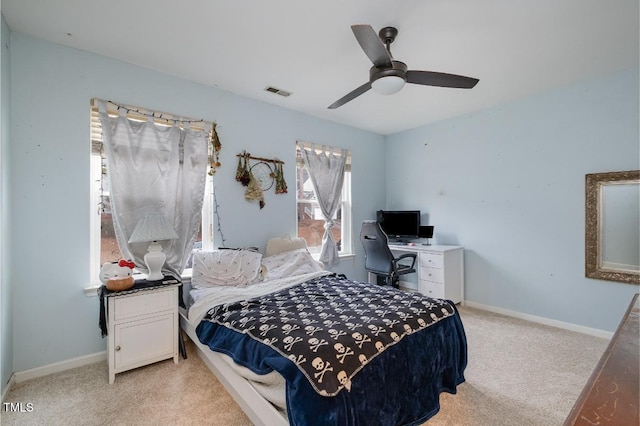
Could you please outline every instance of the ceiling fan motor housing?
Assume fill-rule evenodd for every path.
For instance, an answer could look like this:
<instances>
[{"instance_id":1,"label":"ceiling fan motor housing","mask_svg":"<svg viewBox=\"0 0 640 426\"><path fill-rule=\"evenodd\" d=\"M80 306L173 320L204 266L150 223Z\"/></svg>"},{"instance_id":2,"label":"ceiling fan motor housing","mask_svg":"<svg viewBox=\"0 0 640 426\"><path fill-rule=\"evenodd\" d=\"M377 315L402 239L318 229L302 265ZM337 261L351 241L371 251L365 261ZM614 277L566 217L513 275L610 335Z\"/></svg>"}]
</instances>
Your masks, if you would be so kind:
<instances>
[{"instance_id":1,"label":"ceiling fan motor housing","mask_svg":"<svg viewBox=\"0 0 640 426\"><path fill-rule=\"evenodd\" d=\"M387 67L378 67L374 66L370 68L370 84L377 80L384 77L391 76L399 77L406 81L407 77L406 78L407 67L405 63L398 61L393 60L391 68Z\"/></svg>"}]
</instances>

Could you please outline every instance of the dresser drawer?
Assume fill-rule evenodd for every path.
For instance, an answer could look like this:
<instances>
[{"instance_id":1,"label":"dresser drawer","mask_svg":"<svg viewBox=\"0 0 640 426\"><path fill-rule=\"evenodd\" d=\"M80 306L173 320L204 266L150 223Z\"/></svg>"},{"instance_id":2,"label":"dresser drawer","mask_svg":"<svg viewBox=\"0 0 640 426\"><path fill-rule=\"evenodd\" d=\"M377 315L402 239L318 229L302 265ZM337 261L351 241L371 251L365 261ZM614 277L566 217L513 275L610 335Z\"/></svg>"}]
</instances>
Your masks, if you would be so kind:
<instances>
[{"instance_id":1,"label":"dresser drawer","mask_svg":"<svg viewBox=\"0 0 640 426\"><path fill-rule=\"evenodd\" d=\"M441 299L445 298L445 291L444 284L433 282L420 280L419 285L419 292L428 297L437 298Z\"/></svg>"},{"instance_id":2,"label":"dresser drawer","mask_svg":"<svg viewBox=\"0 0 640 426\"><path fill-rule=\"evenodd\" d=\"M140 316L173 309L177 302L173 297L175 293L172 289L166 291L152 292L142 292L137 295L115 298L113 318L117 321L123 319Z\"/></svg>"},{"instance_id":3,"label":"dresser drawer","mask_svg":"<svg viewBox=\"0 0 640 426\"><path fill-rule=\"evenodd\" d=\"M419 258L419 266L423 267L434 268L443 268L444 266L443 255L438 253L420 253Z\"/></svg>"},{"instance_id":4,"label":"dresser drawer","mask_svg":"<svg viewBox=\"0 0 640 426\"><path fill-rule=\"evenodd\" d=\"M420 267L419 276L420 280L428 281L437 283L444 284L444 269Z\"/></svg>"}]
</instances>

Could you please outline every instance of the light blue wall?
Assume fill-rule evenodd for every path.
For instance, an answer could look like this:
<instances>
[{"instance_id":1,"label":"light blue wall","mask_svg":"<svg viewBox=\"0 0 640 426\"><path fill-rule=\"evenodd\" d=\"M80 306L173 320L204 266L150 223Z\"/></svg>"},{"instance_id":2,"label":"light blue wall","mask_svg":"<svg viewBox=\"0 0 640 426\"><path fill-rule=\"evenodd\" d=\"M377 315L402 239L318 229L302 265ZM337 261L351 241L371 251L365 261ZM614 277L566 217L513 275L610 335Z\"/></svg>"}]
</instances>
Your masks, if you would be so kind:
<instances>
[{"instance_id":1,"label":"light blue wall","mask_svg":"<svg viewBox=\"0 0 640 426\"><path fill-rule=\"evenodd\" d=\"M268 238L288 234L294 235L296 230L295 187L295 141L299 139L344 147L353 151L353 223L372 217L384 202L384 137L322 120L124 63L12 33L12 135L11 156L12 172L11 226L14 237L11 252L15 273L12 281L14 309L14 372L105 350L106 341L101 339L98 328L98 299L86 297L82 291L89 279L89 213L95 206L89 206L89 100L94 97L217 122L222 145L221 166L216 175L217 194L227 246L264 245ZM235 181L236 154L245 149L257 156L277 157L285 161L284 171L290 190L286 195L267 194L265 209L244 200L244 187ZM358 254L355 259L347 260L334 269L356 279L365 279L360 244L354 244Z\"/></svg>"},{"instance_id":2,"label":"light blue wall","mask_svg":"<svg viewBox=\"0 0 640 426\"><path fill-rule=\"evenodd\" d=\"M585 173L639 169L638 98L638 68L527 98L492 109L397 134L387 138L387 207L419 209L424 213L423 220L435 226L435 242L465 246L465 298L470 301L499 308L609 331L615 329L638 286L584 278Z\"/></svg>"},{"instance_id":3,"label":"light blue wall","mask_svg":"<svg viewBox=\"0 0 640 426\"><path fill-rule=\"evenodd\" d=\"M10 210L2 216L2 231L11 228L11 288L7 288L5 268L2 273L2 342L13 333L12 353L2 346L3 380L6 360L12 363L11 371L20 371L105 350L97 328L98 300L83 295L82 289L88 284L89 210L89 101L92 96L218 122L222 146L222 167L216 177L223 229L229 246L264 244L269 237L295 233L295 204L293 191L286 195L267 194L265 210L243 200L243 188L234 179L237 153L245 149L253 154L284 159L286 180L294 188L294 142L299 139L347 147L353 154L353 219L355 226L386 204L387 208L419 208L436 228L436 242L463 244L466 248L466 298L478 303L606 330L614 329L637 286L584 279L584 173L638 168L638 70L634 70L543 94L469 116L446 121L387 137L353 129L113 60L11 33L11 145L3 129L3 162L2 179L10 181ZM364 279L362 251L356 237L357 258L345 261L334 269L356 279ZM3 125L7 99L3 52ZM8 293L13 303L13 319L4 312ZM9 40L3 23L2 43Z\"/></svg>"},{"instance_id":4,"label":"light blue wall","mask_svg":"<svg viewBox=\"0 0 640 426\"><path fill-rule=\"evenodd\" d=\"M10 106L10 31L2 15L0 22L1 27L0 42L1 53L0 60L0 341L1 391L3 395L13 370L13 330L10 277L10 265L8 261L8 256L10 252L9 199L10 190L9 181Z\"/></svg>"}]
</instances>

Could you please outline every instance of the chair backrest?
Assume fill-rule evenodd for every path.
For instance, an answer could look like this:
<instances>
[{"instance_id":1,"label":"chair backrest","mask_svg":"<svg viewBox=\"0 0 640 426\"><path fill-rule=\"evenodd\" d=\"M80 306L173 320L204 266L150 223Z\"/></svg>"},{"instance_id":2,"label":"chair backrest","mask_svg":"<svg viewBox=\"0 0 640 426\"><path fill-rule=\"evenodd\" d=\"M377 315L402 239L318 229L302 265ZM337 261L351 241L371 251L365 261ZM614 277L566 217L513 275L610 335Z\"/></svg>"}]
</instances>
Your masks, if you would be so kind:
<instances>
[{"instance_id":1,"label":"chair backrest","mask_svg":"<svg viewBox=\"0 0 640 426\"><path fill-rule=\"evenodd\" d=\"M392 265L393 255L388 246L388 238L377 221L367 220L362 223L360 237L365 253L365 270L384 275L389 275L392 271Z\"/></svg>"}]
</instances>

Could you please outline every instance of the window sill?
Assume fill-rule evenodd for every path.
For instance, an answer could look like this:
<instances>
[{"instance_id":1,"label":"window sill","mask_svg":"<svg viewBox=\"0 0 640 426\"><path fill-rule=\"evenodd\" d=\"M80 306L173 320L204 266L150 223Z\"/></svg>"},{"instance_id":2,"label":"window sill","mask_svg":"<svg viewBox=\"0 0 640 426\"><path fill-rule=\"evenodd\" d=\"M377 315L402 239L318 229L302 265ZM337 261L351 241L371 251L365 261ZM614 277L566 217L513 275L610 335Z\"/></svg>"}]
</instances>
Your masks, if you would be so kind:
<instances>
[{"instance_id":1,"label":"window sill","mask_svg":"<svg viewBox=\"0 0 640 426\"><path fill-rule=\"evenodd\" d=\"M98 290L102 284L94 284L83 289L83 290L86 297L98 297ZM185 269L181 276L183 282L191 279L192 273L192 269ZM144 279L146 275L137 273L133 275L134 279Z\"/></svg>"},{"instance_id":2,"label":"window sill","mask_svg":"<svg viewBox=\"0 0 640 426\"><path fill-rule=\"evenodd\" d=\"M357 256L353 253L345 253L343 254L339 254L339 259L342 260L349 259L353 259ZM312 253L311 255L314 260L319 261L320 253Z\"/></svg>"},{"instance_id":3,"label":"window sill","mask_svg":"<svg viewBox=\"0 0 640 426\"><path fill-rule=\"evenodd\" d=\"M84 292L85 296L90 297L97 297L98 295L98 289L101 287L98 285L93 285L95 286L86 287L84 288Z\"/></svg>"},{"instance_id":4,"label":"window sill","mask_svg":"<svg viewBox=\"0 0 640 426\"><path fill-rule=\"evenodd\" d=\"M95 283L92 285L84 288L83 290L86 297L98 297L98 291L102 284ZM181 275L183 283L184 282L191 279L192 273L192 269L185 269ZM345 253L338 256L340 260L354 259L357 256L353 253ZM134 279L140 279L146 276L143 274L134 274ZM320 255L319 253L315 253L311 256L316 260L318 260Z\"/></svg>"}]
</instances>

